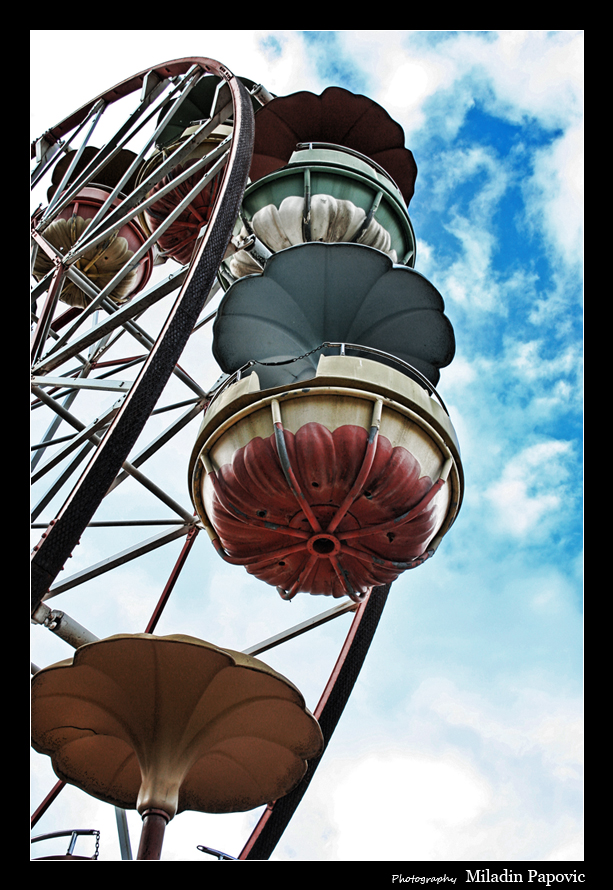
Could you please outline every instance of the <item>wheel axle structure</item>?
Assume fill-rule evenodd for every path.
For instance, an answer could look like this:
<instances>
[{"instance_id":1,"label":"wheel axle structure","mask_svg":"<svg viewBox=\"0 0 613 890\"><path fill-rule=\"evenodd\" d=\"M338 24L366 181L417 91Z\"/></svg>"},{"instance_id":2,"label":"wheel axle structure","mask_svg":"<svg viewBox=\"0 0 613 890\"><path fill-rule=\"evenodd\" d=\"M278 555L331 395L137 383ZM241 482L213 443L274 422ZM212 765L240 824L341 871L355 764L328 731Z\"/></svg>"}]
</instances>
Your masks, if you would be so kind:
<instances>
[{"instance_id":1,"label":"wheel axle structure","mask_svg":"<svg viewBox=\"0 0 613 890\"><path fill-rule=\"evenodd\" d=\"M68 782L115 807L122 860L132 858L124 810L138 808L144 821L137 859L160 860L166 823L181 811L236 812L267 806L237 860L269 858L311 781L352 691L395 577L432 556L460 510L463 482L457 438L435 387L439 370L453 358L454 340L440 294L415 271L415 239L406 208L417 171L400 127L373 101L337 88L279 98L211 58L188 57L143 70L96 97L33 141L32 292L32 623L47 628L75 653L56 664L33 665L32 747L49 756L58 779L31 818L36 825ZM190 636L192 624L171 636L156 636L156 627L190 567L220 560L234 573L248 572L290 601L299 593L336 597L334 608L302 614L305 620L239 651ZM261 654L329 623L350 620L330 674L312 714L294 683L258 659ZM133 634L120 627L97 637L92 601L102 615L117 574L173 550L174 554L147 607L149 619ZM175 469L184 455L184 484L175 483ZM244 782L244 770L258 772L256 785ZM228 860L234 857L201 845L198 849ZM71 857L77 830L43 836L72 836Z\"/></svg>"}]
</instances>

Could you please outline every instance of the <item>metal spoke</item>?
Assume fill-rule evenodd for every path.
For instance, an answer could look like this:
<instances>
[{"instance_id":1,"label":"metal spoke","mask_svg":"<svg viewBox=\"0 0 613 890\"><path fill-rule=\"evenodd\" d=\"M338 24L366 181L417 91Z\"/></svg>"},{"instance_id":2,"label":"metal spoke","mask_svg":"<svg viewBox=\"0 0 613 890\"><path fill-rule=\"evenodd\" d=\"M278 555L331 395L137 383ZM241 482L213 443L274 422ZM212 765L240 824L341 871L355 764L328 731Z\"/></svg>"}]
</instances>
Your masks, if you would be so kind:
<instances>
[{"instance_id":1,"label":"metal spoke","mask_svg":"<svg viewBox=\"0 0 613 890\"><path fill-rule=\"evenodd\" d=\"M205 409L206 402L198 401L195 404L171 425L152 441L145 449L132 459L131 465L135 468L141 465L153 455L157 452L199 414ZM124 471L118 474L107 493L110 494L124 479L128 478L128 473Z\"/></svg>"},{"instance_id":2,"label":"metal spoke","mask_svg":"<svg viewBox=\"0 0 613 890\"><path fill-rule=\"evenodd\" d=\"M63 581L51 587L41 600L45 601L61 593L78 586L128 562L134 560L179 538L186 534L193 525L187 523L176 528L172 528L109 557L67 578Z\"/></svg>"},{"instance_id":3,"label":"metal spoke","mask_svg":"<svg viewBox=\"0 0 613 890\"><path fill-rule=\"evenodd\" d=\"M196 60L199 67L220 76L228 89L230 102L221 99L223 91L219 91L218 110L214 109L209 125L211 130L217 125L215 119L224 120L233 113L234 131L226 171L206 231L194 249L194 258L171 310L140 372L84 472L38 546L33 557L33 603L40 602L78 541L123 466L173 509L193 525L193 515L142 479L140 472L127 463L127 457L155 406L210 295L219 265L226 251L238 212L250 167L253 141L253 114L250 96L237 78L227 75L227 69L212 60ZM83 314L93 311L111 289L107 288L98 293ZM206 393L183 371L180 378L205 398ZM67 272L72 281L79 277L74 267ZM206 138L207 125L197 131L200 138ZM72 330L61 339L63 347L72 335ZM121 129L121 139L130 129ZM91 168L82 181L87 181Z\"/></svg>"},{"instance_id":4,"label":"metal spoke","mask_svg":"<svg viewBox=\"0 0 613 890\"><path fill-rule=\"evenodd\" d=\"M150 105L168 86L168 81L160 81L143 99L135 110L109 141L106 147L99 152L71 185L69 190L55 208L55 215L62 211L73 199L87 182L95 180L95 176L119 153L127 142L156 114L159 109L154 109L137 128L133 130L134 125ZM50 217L40 229L41 233L51 221ZM165 100L170 101L172 94Z\"/></svg>"},{"instance_id":5,"label":"metal spoke","mask_svg":"<svg viewBox=\"0 0 613 890\"><path fill-rule=\"evenodd\" d=\"M63 194L65 185L70 182L71 176L83 154L85 149L88 144L93 132L99 121L106 107L106 103L101 99L98 104L92 109L93 120L89 131L86 135L80 147L76 152L48 206L41 217L41 222L43 222L49 217L54 214L54 209Z\"/></svg>"},{"instance_id":6,"label":"metal spoke","mask_svg":"<svg viewBox=\"0 0 613 890\"><path fill-rule=\"evenodd\" d=\"M119 327L126 325L149 308L182 285L188 272L186 267L178 272L170 274L166 279L121 307L115 307L109 316L101 321L94 327L79 335L78 339L45 357L33 367L36 373L47 373L59 366L107 334L113 332ZM150 346L152 338L147 338ZM125 328L131 331L136 329Z\"/></svg>"},{"instance_id":7,"label":"metal spoke","mask_svg":"<svg viewBox=\"0 0 613 890\"><path fill-rule=\"evenodd\" d=\"M337 606L320 614L313 617L246 649L242 650L244 654L258 655L313 629L348 612L354 612L357 608L357 604L350 602L343 602Z\"/></svg>"},{"instance_id":8,"label":"metal spoke","mask_svg":"<svg viewBox=\"0 0 613 890\"><path fill-rule=\"evenodd\" d=\"M127 459L122 465L124 470L164 503L172 510L188 522L192 522L192 514L184 508L140 471L135 468ZM82 450L62 476L62 483L54 485L37 506L32 515L32 519L37 518L42 510L57 492L92 446L99 446L103 439L94 433L90 433L87 449ZM34 386L33 391L68 422L81 432L84 428L84 424L56 403L39 388ZM121 411L122 403L118 403L115 407L115 415ZM103 497L109 493L110 486L104 493Z\"/></svg>"},{"instance_id":9,"label":"metal spoke","mask_svg":"<svg viewBox=\"0 0 613 890\"><path fill-rule=\"evenodd\" d=\"M62 416L56 415L52 421L44 435L40 446L34 455L31 462L31 469L33 470L43 456L44 450L50 443L53 436L62 422ZM67 410L70 406L78 394L78 390L72 390L63 403L62 407ZM44 404L42 401L40 404Z\"/></svg>"},{"instance_id":10,"label":"metal spoke","mask_svg":"<svg viewBox=\"0 0 613 890\"><path fill-rule=\"evenodd\" d=\"M72 452L99 430L108 425L113 414L116 412L117 408L113 408L80 432L73 436L67 437L70 440L31 477L32 485L36 482Z\"/></svg>"},{"instance_id":11,"label":"metal spoke","mask_svg":"<svg viewBox=\"0 0 613 890\"><path fill-rule=\"evenodd\" d=\"M124 173L94 217L90 225L90 231L83 233L77 244L91 240L88 236L94 233L112 206L113 202L133 173L137 170L149 148L153 145L158 135L162 132L170 117L182 104L200 79L198 71L189 80L187 84L182 90L180 96L166 112L152 135L147 141L135 159ZM154 108L145 119L138 129L142 128L146 123L154 117L158 110ZM125 199L122 203L122 209L131 207L130 200L134 201L134 194L129 198ZM152 90L150 95L159 94L160 84L157 88ZM74 260L76 244L69 253ZM131 133L129 139L133 138L136 133ZM110 222L110 218L105 221Z\"/></svg>"},{"instance_id":12,"label":"metal spoke","mask_svg":"<svg viewBox=\"0 0 613 890\"><path fill-rule=\"evenodd\" d=\"M72 388L87 389L105 391L111 391L126 392L132 384L132 381L122 381L104 380L96 378L76 378L72 381L62 377L40 377L36 376L32 378L33 385L42 386L62 386Z\"/></svg>"},{"instance_id":13,"label":"metal spoke","mask_svg":"<svg viewBox=\"0 0 613 890\"><path fill-rule=\"evenodd\" d=\"M41 514L44 509L61 489L83 461L95 447L95 442L89 441L82 446L78 453L38 502L33 509L31 515L31 521L35 520Z\"/></svg>"},{"instance_id":14,"label":"metal spoke","mask_svg":"<svg viewBox=\"0 0 613 890\"><path fill-rule=\"evenodd\" d=\"M47 297L40 318L38 319L32 340L31 352L33 363L40 357L46 341L49 336L54 312L61 292L63 287L66 270L60 263L52 270Z\"/></svg>"},{"instance_id":15,"label":"metal spoke","mask_svg":"<svg viewBox=\"0 0 613 890\"><path fill-rule=\"evenodd\" d=\"M97 113L101 103L103 102L101 112L107 106L101 98L98 103L93 104L88 114L74 132L71 138L65 142L60 141L53 146L49 146L42 154L39 162L32 173L31 180L31 187L33 188L45 174L52 165L56 163L56 155L61 151L66 154L70 145L76 138L89 121L93 115ZM37 142L37 149L43 149L42 139Z\"/></svg>"},{"instance_id":16,"label":"metal spoke","mask_svg":"<svg viewBox=\"0 0 613 890\"><path fill-rule=\"evenodd\" d=\"M143 346L150 351L154 347L155 341L146 331L130 318L122 323L127 331ZM96 289L78 269L70 268L67 273L69 278L73 280L87 293L96 295ZM172 373L199 395L206 396L205 391L177 365L172 369ZM96 332L93 336L90 330L90 336L86 335L77 342L81 349L100 337L100 329L96 327ZM56 367L60 362L53 362L53 351L49 360L35 367L35 372L43 368ZM112 319L122 310L116 310L115 306L105 304L104 308L112 313ZM66 351L72 356L74 347ZM187 275L180 278L184 284ZM166 295L162 292L161 296Z\"/></svg>"},{"instance_id":17,"label":"metal spoke","mask_svg":"<svg viewBox=\"0 0 613 890\"><path fill-rule=\"evenodd\" d=\"M68 434L68 435L54 439L49 440L49 442L41 442L37 444L31 446L31 451L38 451L49 447L58 445L68 441L74 439L76 434Z\"/></svg>"},{"instance_id":18,"label":"metal spoke","mask_svg":"<svg viewBox=\"0 0 613 890\"><path fill-rule=\"evenodd\" d=\"M86 229L78 243L66 256L66 262L71 263L77 260L90 249L121 228L124 224L167 195L177 187L212 162L216 161L214 167L205 174L202 181L198 183L198 190L206 186L226 163L229 149L230 137L215 149L172 179L172 181L148 198L141 200L162 178L180 163L175 157L179 150L166 162L155 170L117 209L104 220L106 228L90 231L91 226ZM173 212L164 223L166 229L184 209L183 204L180 209ZM189 197L191 202L198 192L191 192ZM182 159L185 153L181 151L180 155ZM135 202L135 207L129 206Z\"/></svg>"}]
</instances>

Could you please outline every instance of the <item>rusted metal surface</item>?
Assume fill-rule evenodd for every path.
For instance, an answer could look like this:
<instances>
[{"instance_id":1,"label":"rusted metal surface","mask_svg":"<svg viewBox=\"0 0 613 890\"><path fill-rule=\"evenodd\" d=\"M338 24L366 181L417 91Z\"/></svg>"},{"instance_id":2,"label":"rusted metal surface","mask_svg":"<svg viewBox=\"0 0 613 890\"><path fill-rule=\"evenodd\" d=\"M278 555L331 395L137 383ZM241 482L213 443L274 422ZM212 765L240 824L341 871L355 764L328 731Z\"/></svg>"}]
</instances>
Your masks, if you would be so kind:
<instances>
[{"instance_id":1,"label":"rusted metal surface","mask_svg":"<svg viewBox=\"0 0 613 890\"><path fill-rule=\"evenodd\" d=\"M370 432L358 426L345 425L332 432L316 422L306 424L294 435L277 423L275 434L266 440L257 437L237 452L233 460L211 476L215 490L212 522L218 531L227 561L246 566L248 572L279 589L283 598L290 599L299 592L358 598L376 586L393 581L401 572L420 563L428 557L427 546L436 531L437 511L430 502L441 486L422 474L418 460L403 447L393 447L387 438L378 436L376 426Z\"/></svg>"},{"instance_id":2,"label":"rusted metal surface","mask_svg":"<svg viewBox=\"0 0 613 890\"><path fill-rule=\"evenodd\" d=\"M159 861L161 858L161 853L165 831L168 820L167 814L160 810L150 809L143 814L143 825L137 857L138 861L148 861L146 860Z\"/></svg>"},{"instance_id":3,"label":"rusted metal surface","mask_svg":"<svg viewBox=\"0 0 613 890\"><path fill-rule=\"evenodd\" d=\"M31 359L33 364L38 359L43 348L50 328L53 327L57 330L59 319L56 319L55 326L53 322L53 315L62 287L66 271L58 259L53 272L53 276L43 308L42 312L31 338Z\"/></svg>"},{"instance_id":4,"label":"rusted metal surface","mask_svg":"<svg viewBox=\"0 0 613 890\"><path fill-rule=\"evenodd\" d=\"M60 779L49 792L31 816L31 827L33 828L55 800L65 786L66 782Z\"/></svg>"}]
</instances>

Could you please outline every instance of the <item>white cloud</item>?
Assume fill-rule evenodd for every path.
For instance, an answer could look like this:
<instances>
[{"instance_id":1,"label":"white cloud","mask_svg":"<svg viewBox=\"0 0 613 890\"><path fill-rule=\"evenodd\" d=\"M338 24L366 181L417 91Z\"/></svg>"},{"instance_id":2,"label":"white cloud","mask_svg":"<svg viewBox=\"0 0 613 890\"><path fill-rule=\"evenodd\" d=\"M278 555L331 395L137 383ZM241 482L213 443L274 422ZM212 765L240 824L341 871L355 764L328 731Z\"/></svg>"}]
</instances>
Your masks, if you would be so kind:
<instances>
[{"instance_id":1,"label":"white cloud","mask_svg":"<svg viewBox=\"0 0 613 890\"><path fill-rule=\"evenodd\" d=\"M486 489L485 498L493 508L500 531L520 537L543 529L542 522L550 519L561 510L565 502L570 496L566 483L569 474L568 462L573 456L573 443L556 440L552 440L527 447L508 461L499 480Z\"/></svg>"},{"instance_id":2,"label":"white cloud","mask_svg":"<svg viewBox=\"0 0 613 890\"><path fill-rule=\"evenodd\" d=\"M520 689L513 695L514 701L502 707L492 704L484 695L459 689L454 682L441 678L424 681L413 697L413 704L434 712L451 725L469 728L478 734L483 742L500 748L504 757L520 758L526 756L532 757L536 750L553 778L561 779L580 779L583 760L583 727L581 701L561 696L555 697L541 689L526 687Z\"/></svg>"},{"instance_id":3,"label":"white cloud","mask_svg":"<svg viewBox=\"0 0 613 890\"><path fill-rule=\"evenodd\" d=\"M534 340L525 342L515 342L509 345L506 355L506 361L512 367L519 378L531 383L546 380L554 380L562 376L574 376L579 372L581 365L581 356L576 345L570 345L551 358L544 358L541 354L545 347L543 340Z\"/></svg>"},{"instance_id":4,"label":"white cloud","mask_svg":"<svg viewBox=\"0 0 613 890\"><path fill-rule=\"evenodd\" d=\"M505 160L501 160L492 149L476 145L467 149L441 153L437 158L433 169L430 173L432 197L429 210L439 212L446 229L462 244L466 255L475 254L477 269L488 269L496 243L493 220L511 181L511 172Z\"/></svg>"},{"instance_id":5,"label":"white cloud","mask_svg":"<svg viewBox=\"0 0 613 890\"><path fill-rule=\"evenodd\" d=\"M530 405L525 410L528 419L527 411L536 422L542 422L548 419L570 411L581 412L583 401L582 378L582 356L580 347L576 344L564 345L551 356L543 355L549 350L546 341L539 339L527 341L510 341L506 344L504 363L512 371L517 383L531 399Z\"/></svg>"},{"instance_id":6,"label":"white cloud","mask_svg":"<svg viewBox=\"0 0 613 890\"><path fill-rule=\"evenodd\" d=\"M470 362L465 356L460 355L455 357L451 366L443 371L446 392L456 393L464 391L477 381L479 372L475 366L475 364Z\"/></svg>"},{"instance_id":7,"label":"white cloud","mask_svg":"<svg viewBox=\"0 0 613 890\"><path fill-rule=\"evenodd\" d=\"M446 105L452 118L465 114L472 104L467 98L460 102L457 93L479 99L491 114L521 124L532 117L543 128L564 131L552 144L539 150L535 157L532 176L525 184L525 191L530 200L533 224L540 226L560 258L571 264L581 262L583 230L583 156L584 150L582 117L583 91L583 33L579 31L498 31L494 41L461 32L457 37L429 50L425 60L411 61L415 69L423 65L423 80L437 85L430 91L422 90L419 94L422 103L436 90L439 104L445 100L439 91L453 81ZM430 72L437 69L437 57L445 53L447 79L430 77ZM463 166L461 157L456 155L450 169ZM427 116L421 107L419 115L427 127ZM411 104L413 118L417 114L414 100Z\"/></svg>"},{"instance_id":8,"label":"white cloud","mask_svg":"<svg viewBox=\"0 0 613 890\"><path fill-rule=\"evenodd\" d=\"M584 848L583 833L577 833L575 824L574 823L569 826L569 838L557 848L548 856L546 861L560 861L562 862L583 861L584 857Z\"/></svg>"},{"instance_id":9,"label":"white cloud","mask_svg":"<svg viewBox=\"0 0 613 890\"><path fill-rule=\"evenodd\" d=\"M380 701L383 690L357 688L351 711L338 731L294 820L293 839L281 842L276 859L293 859L300 842L307 859L341 861L503 861L565 859L581 859L581 820L572 815L580 787L582 760L582 711L579 699L556 683L547 689L540 676L506 683L468 682L431 675L389 713L378 709L378 717L365 726L367 693Z\"/></svg>"},{"instance_id":10,"label":"white cloud","mask_svg":"<svg viewBox=\"0 0 613 890\"><path fill-rule=\"evenodd\" d=\"M489 803L491 791L486 782L466 763L452 756L428 757L415 753L388 751L384 755L365 758L338 784L334 792L334 819L340 825L355 825L356 831L342 833L338 843L337 858L346 861L394 860L398 861L446 859L449 835L464 830L482 813ZM383 821L369 803L376 796L383 801L386 817Z\"/></svg>"},{"instance_id":11,"label":"white cloud","mask_svg":"<svg viewBox=\"0 0 613 890\"><path fill-rule=\"evenodd\" d=\"M581 112L583 73L583 31L506 30L496 32L497 38L495 42L484 45L478 59L485 67L492 82L495 106L506 105L511 116L518 120L525 116L533 116L549 127L562 126Z\"/></svg>"},{"instance_id":12,"label":"white cloud","mask_svg":"<svg viewBox=\"0 0 613 890\"><path fill-rule=\"evenodd\" d=\"M519 290L523 293L534 286L534 279L524 270L512 271L504 279L495 268L498 248L498 241L494 219L511 181L511 173L506 162L499 159L493 151L478 145L466 150L443 154L437 161L437 175L433 183L434 205L440 205L444 227L455 240L454 258L450 261L433 248L426 252L425 265L431 268L439 288L446 298L471 309L506 314L511 294ZM461 194L471 194L462 204L449 202L457 201L461 188ZM418 252L418 265L421 272L425 267Z\"/></svg>"},{"instance_id":13,"label":"white cloud","mask_svg":"<svg viewBox=\"0 0 613 890\"><path fill-rule=\"evenodd\" d=\"M492 263L493 237L487 230L475 228L466 217L455 217L447 228L461 244L461 257L452 263L444 276L442 288L447 298L461 304L468 310L495 311L505 313L505 302L499 298L499 287L493 274Z\"/></svg>"},{"instance_id":14,"label":"white cloud","mask_svg":"<svg viewBox=\"0 0 613 890\"><path fill-rule=\"evenodd\" d=\"M395 53L385 53L390 76L381 82L382 86L378 92L377 99L392 117L400 119L409 142L412 133L427 125L427 117L424 105L441 87L448 87L452 84L454 75L453 66L443 59L421 58L417 61L406 61L406 54L402 49Z\"/></svg>"},{"instance_id":15,"label":"white cloud","mask_svg":"<svg viewBox=\"0 0 613 890\"><path fill-rule=\"evenodd\" d=\"M581 264L583 247L583 165L584 147L583 126L581 122L573 126L551 145L537 152L534 164L534 173L526 188L530 203L532 224L540 226L559 258L569 265Z\"/></svg>"},{"instance_id":16,"label":"white cloud","mask_svg":"<svg viewBox=\"0 0 613 890\"><path fill-rule=\"evenodd\" d=\"M345 49L357 59L377 58L377 94L373 96L401 122L410 141L419 129L431 122L434 109L428 102L435 95L437 99L436 113L448 138L454 138L467 112L477 99L493 114L517 123L532 117L547 128L566 127L581 115L583 74L583 31L511 30L489 31L406 31L338 31Z\"/></svg>"},{"instance_id":17,"label":"white cloud","mask_svg":"<svg viewBox=\"0 0 613 890\"><path fill-rule=\"evenodd\" d=\"M562 802L575 796L581 780L582 752L582 717L580 701L528 686L508 690L504 701L494 701L485 693L477 693L444 678L431 678L421 683L406 706L403 717L394 721L396 748L375 742L377 752L353 761L340 757L334 765L333 811L322 814L332 822L325 830L331 841L330 858L353 861L385 860L456 861L545 860L567 858L574 861L581 858L580 822L568 815ZM553 796L561 809L549 805Z\"/></svg>"}]
</instances>

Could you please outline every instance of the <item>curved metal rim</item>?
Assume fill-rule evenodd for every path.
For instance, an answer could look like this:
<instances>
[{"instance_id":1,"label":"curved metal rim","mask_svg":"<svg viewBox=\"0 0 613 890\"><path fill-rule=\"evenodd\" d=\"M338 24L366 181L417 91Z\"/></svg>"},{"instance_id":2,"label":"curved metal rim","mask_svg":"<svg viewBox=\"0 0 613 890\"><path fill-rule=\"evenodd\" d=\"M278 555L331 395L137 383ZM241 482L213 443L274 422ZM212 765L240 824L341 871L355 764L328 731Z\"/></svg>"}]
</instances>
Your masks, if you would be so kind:
<instances>
[{"instance_id":1,"label":"curved metal rim","mask_svg":"<svg viewBox=\"0 0 613 890\"><path fill-rule=\"evenodd\" d=\"M145 77L150 73L165 77L175 77L188 71L191 66L198 65L204 70L222 77L227 81L236 76L227 68L215 60L205 57L184 57L155 65L142 70L100 94L41 135L40 139L46 139L53 144L72 129L83 121L100 100L104 100L107 104L111 104L132 93L142 87ZM35 158L36 144L39 140L35 140L31 146L31 158Z\"/></svg>"},{"instance_id":2,"label":"curved metal rim","mask_svg":"<svg viewBox=\"0 0 613 890\"><path fill-rule=\"evenodd\" d=\"M374 168L393 184L400 194L403 194L392 176L378 163L368 156L354 149L334 143L318 142L305 142L296 144L296 151L307 149L319 149L339 151L353 156L363 161Z\"/></svg>"},{"instance_id":3,"label":"curved metal rim","mask_svg":"<svg viewBox=\"0 0 613 890\"><path fill-rule=\"evenodd\" d=\"M268 860L300 803L323 756L350 697L375 634L391 585L384 585L373 590L358 607L341 652L314 713L320 724L324 738L324 750L321 755L310 761L304 778L294 791L269 805L260 818L239 855L238 860Z\"/></svg>"},{"instance_id":4,"label":"curved metal rim","mask_svg":"<svg viewBox=\"0 0 613 890\"><path fill-rule=\"evenodd\" d=\"M222 185L204 237L196 250L184 282L155 343L135 382L82 475L34 551L32 562L32 606L35 610L79 540L143 428L180 356L209 293L229 241L247 182L253 147L254 125L253 111L249 94L236 76L220 63L211 59L198 57L158 66L158 70L167 70L176 65L182 71L193 63L225 80L229 85L235 124L230 152ZM133 92L147 72L141 72L104 94ZM85 111L80 110L62 123L67 126Z\"/></svg>"},{"instance_id":5,"label":"curved metal rim","mask_svg":"<svg viewBox=\"0 0 613 890\"><path fill-rule=\"evenodd\" d=\"M279 362L270 362L251 360L244 365L223 381L213 394L209 403L208 409L216 398L231 385L241 379L243 373L255 365L270 366L280 366L293 363L325 348L340 348L340 355L344 355L346 349L362 352L379 356L395 363L407 370L417 378L416 382L420 383L439 403L449 417L449 411L433 384L420 372L410 364L395 356L378 349L357 344L344 342L326 342L302 355ZM301 380L300 384L307 382Z\"/></svg>"},{"instance_id":6,"label":"curved metal rim","mask_svg":"<svg viewBox=\"0 0 613 890\"><path fill-rule=\"evenodd\" d=\"M370 400L379 399L392 410L402 414L423 429L426 423L427 433L433 438L446 461L451 461L451 471L448 478L452 479L451 491L456 493L450 499L444 521L428 546L435 551L456 520L462 506L464 486L464 478L461 460L455 448L452 449L441 433L422 415L402 404L370 392ZM188 478L190 495L197 513L213 544L223 557L216 541L220 544L218 534L208 517L202 498L200 481L204 467L201 457L205 455L207 461L210 450L218 439L222 436L237 422L257 410L266 407L276 400L278 393L266 395L265 390L262 397L228 418L202 440L200 434L197 440L191 457ZM306 391L298 384L294 394L298 398L308 398L328 395L332 387L311 387ZM343 387L343 394L362 399L369 399L369 392Z\"/></svg>"},{"instance_id":7,"label":"curved metal rim","mask_svg":"<svg viewBox=\"0 0 613 890\"><path fill-rule=\"evenodd\" d=\"M302 162L291 164L279 168L266 176L256 180L249 185L245 192L245 198L274 179L297 174L306 168L316 168L320 171L336 173L341 169L345 176L365 184L375 192L378 187L391 204L395 205L404 224L404 232L411 243L412 253L406 264L409 268L413 268L416 260L416 253L417 249L415 233L405 204L398 198L403 196L399 189L396 195L388 184L368 179L364 172L348 169L340 164L336 167L331 161L311 162ZM398 188L392 179L386 173L386 178L396 189ZM370 159L365 159L372 163Z\"/></svg>"}]
</instances>

